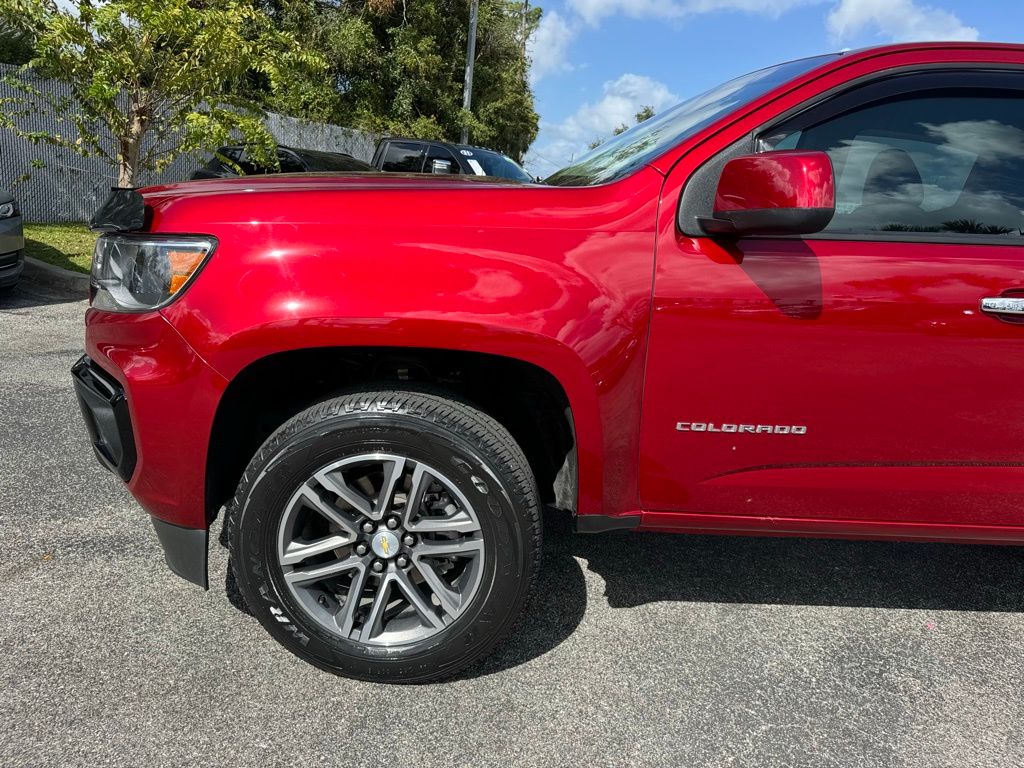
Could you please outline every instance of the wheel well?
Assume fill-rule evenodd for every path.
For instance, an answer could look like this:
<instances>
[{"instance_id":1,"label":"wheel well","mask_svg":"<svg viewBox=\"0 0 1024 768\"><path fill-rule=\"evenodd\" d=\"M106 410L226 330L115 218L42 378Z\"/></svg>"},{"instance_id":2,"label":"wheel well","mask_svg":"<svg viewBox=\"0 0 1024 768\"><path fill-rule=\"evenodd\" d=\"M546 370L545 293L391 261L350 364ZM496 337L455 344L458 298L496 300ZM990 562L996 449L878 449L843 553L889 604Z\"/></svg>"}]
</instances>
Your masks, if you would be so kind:
<instances>
[{"instance_id":1,"label":"wheel well","mask_svg":"<svg viewBox=\"0 0 1024 768\"><path fill-rule=\"evenodd\" d=\"M206 516L211 522L234 493L245 467L263 442L283 423L306 407L342 390L363 387L370 389L417 384L461 397L497 420L511 433L523 450L535 475L543 503L575 511L577 488L575 437L569 401L559 382L544 369L517 359L471 352L429 349L360 347L356 348L321 348L291 351L268 356L248 366L231 382L218 407L211 434L206 471Z\"/></svg>"}]
</instances>

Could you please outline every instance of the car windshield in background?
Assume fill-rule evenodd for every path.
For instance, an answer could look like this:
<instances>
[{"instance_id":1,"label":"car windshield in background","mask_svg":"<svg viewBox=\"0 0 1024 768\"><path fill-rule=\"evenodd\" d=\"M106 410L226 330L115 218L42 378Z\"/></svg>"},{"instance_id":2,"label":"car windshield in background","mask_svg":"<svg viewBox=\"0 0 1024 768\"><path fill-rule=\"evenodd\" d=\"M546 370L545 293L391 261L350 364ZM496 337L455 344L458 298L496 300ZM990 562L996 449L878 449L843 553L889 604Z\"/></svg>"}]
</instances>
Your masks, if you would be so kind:
<instances>
[{"instance_id":1,"label":"car windshield in background","mask_svg":"<svg viewBox=\"0 0 1024 768\"><path fill-rule=\"evenodd\" d=\"M673 146L693 135L733 110L756 99L778 86L807 72L838 56L832 54L802 59L764 69L739 77L669 109L602 144L572 164L545 179L545 183L557 186L588 186L615 181L622 178Z\"/></svg>"},{"instance_id":2,"label":"car windshield in background","mask_svg":"<svg viewBox=\"0 0 1024 768\"><path fill-rule=\"evenodd\" d=\"M347 154L309 150L291 150L305 163L308 170L314 172L353 172L374 171L373 167Z\"/></svg>"},{"instance_id":3,"label":"car windshield in background","mask_svg":"<svg viewBox=\"0 0 1024 768\"><path fill-rule=\"evenodd\" d=\"M465 156L468 163L477 174L526 182L533 182L534 180L525 170L509 158L499 153L474 148L469 150L460 150L464 153L468 151L472 152L472 156Z\"/></svg>"}]
</instances>

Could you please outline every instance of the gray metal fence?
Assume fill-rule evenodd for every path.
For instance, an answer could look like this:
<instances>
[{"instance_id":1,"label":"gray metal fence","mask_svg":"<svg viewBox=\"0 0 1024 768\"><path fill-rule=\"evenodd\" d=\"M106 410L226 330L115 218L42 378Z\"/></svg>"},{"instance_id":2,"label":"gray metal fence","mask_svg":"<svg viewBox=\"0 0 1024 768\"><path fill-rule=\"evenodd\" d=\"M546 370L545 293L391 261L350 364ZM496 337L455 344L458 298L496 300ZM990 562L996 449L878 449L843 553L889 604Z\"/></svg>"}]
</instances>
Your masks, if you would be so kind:
<instances>
[{"instance_id":1,"label":"gray metal fence","mask_svg":"<svg viewBox=\"0 0 1024 768\"><path fill-rule=\"evenodd\" d=\"M267 113L265 124L270 132L280 144L296 148L346 153L367 163L372 159L378 137L371 134L335 125L302 120L275 113Z\"/></svg>"},{"instance_id":2,"label":"gray metal fence","mask_svg":"<svg viewBox=\"0 0 1024 768\"><path fill-rule=\"evenodd\" d=\"M34 145L8 129L0 128L0 188L12 190L27 220L39 222L70 222L87 220L117 180L114 170L100 158L84 158L66 149L43 144ZM338 126L301 120L269 112L264 123L278 143L298 148L343 152L365 161L371 160L376 141L372 135ZM145 174L143 184L163 183L187 179L206 159L183 154L160 174ZM24 130L57 133L74 129L51 113L34 113L18 121ZM70 94L67 85L59 81L33 78L33 86L63 95ZM15 90L0 82L0 97L17 96ZM0 76L17 68L0 65Z\"/></svg>"}]
</instances>

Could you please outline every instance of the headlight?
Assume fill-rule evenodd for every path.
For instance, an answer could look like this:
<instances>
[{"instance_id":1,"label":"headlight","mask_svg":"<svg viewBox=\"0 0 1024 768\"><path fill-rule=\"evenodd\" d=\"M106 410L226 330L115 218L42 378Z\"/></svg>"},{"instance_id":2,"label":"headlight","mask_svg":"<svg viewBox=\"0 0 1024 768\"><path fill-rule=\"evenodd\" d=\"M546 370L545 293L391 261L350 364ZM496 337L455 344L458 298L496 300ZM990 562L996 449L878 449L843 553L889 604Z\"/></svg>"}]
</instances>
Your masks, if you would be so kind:
<instances>
[{"instance_id":1,"label":"headlight","mask_svg":"<svg viewBox=\"0 0 1024 768\"><path fill-rule=\"evenodd\" d=\"M18 214L18 210L16 204L13 202L0 204L0 219L9 218Z\"/></svg>"},{"instance_id":2,"label":"headlight","mask_svg":"<svg viewBox=\"0 0 1024 768\"><path fill-rule=\"evenodd\" d=\"M162 307L183 291L186 286L212 252L216 243L212 237L170 237L109 234L101 236L97 242L92 263L91 278L92 307L109 311L132 312L146 311Z\"/></svg>"}]
</instances>

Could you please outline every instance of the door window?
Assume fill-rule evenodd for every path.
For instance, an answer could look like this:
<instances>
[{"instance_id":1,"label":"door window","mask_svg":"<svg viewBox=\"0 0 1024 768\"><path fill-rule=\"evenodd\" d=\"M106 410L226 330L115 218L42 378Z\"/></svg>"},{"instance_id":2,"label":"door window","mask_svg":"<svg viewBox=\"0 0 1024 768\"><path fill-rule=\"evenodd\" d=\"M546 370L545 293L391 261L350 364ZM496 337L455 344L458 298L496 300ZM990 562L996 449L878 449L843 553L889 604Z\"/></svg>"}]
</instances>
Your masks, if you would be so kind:
<instances>
[{"instance_id":1,"label":"door window","mask_svg":"<svg viewBox=\"0 0 1024 768\"><path fill-rule=\"evenodd\" d=\"M1024 237L1024 99L1018 91L960 90L904 94L856 108L796 130L780 130L762 141L762 149L822 150L830 154L836 177L836 214L825 232L838 234L901 233L927 233L933 236L977 236L1015 238Z\"/></svg>"},{"instance_id":2,"label":"door window","mask_svg":"<svg viewBox=\"0 0 1024 768\"><path fill-rule=\"evenodd\" d=\"M407 142L389 142L382 165L382 170L389 172L420 173L422 170L424 156L423 145Z\"/></svg>"},{"instance_id":3,"label":"door window","mask_svg":"<svg viewBox=\"0 0 1024 768\"><path fill-rule=\"evenodd\" d=\"M428 173L440 173L456 174L460 173L460 167L455 157L446 148L435 146L431 146L427 155L424 171ZM438 161L437 167L433 164Z\"/></svg>"}]
</instances>

